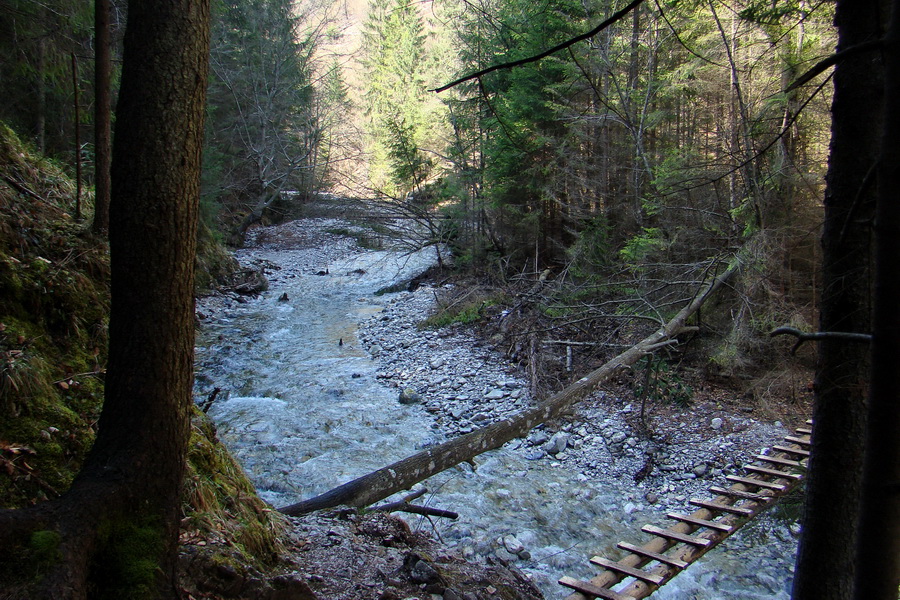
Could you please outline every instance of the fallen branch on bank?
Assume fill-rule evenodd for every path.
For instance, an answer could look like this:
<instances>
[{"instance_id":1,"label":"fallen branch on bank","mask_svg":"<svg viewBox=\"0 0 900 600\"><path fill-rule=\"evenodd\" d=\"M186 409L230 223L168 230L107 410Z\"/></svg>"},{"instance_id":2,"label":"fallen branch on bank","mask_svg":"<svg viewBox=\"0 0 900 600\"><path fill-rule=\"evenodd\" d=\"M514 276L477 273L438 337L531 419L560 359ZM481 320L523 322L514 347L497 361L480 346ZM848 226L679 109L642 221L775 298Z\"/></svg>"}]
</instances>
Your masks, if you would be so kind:
<instances>
[{"instance_id":1,"label":"fallen branch on bank","mask_svg":"<svg viewBox=\"0 0 900 600\"><path fill-rule=\"evenodd\" d=\"M423 488L406 496L400 500L371 508L370 510L374 512L404 512L422 515L453 519L457 519L459 515L455 512L431 507L411 504L411 501L425 494L427 490Z\"/></svg>"},{"instance_id":2,"label":"fallen branch on bank","mask_svg":"<svg viewBox=\"0 0 900 600\"><path fill-rule=\"evenodd\" d=\"M678 335L696 329L686 325L687 320L740 268L740 261L736 260L729 268L701 288L691 301L670 320L656 331L594 371L535 407L438 445L351 481L320 495L279 509L282 513L293 516L341 505L364 507L388 497L434 475L490 450L498 448L510 440L524 436L536 426L556 418L575 402L581 399L598 386L656 349L666 346Z\"/></svg>"}]
</instances>

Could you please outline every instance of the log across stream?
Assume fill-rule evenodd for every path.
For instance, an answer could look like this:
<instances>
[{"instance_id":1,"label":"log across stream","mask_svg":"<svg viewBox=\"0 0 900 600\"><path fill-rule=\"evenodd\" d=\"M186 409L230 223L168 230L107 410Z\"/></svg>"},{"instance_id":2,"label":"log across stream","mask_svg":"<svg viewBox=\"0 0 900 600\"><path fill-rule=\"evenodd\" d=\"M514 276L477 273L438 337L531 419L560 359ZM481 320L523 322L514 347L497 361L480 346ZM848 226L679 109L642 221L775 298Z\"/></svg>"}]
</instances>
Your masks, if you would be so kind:
<instances>
[{"instance_id":1,"label":"log across stream","mask_svg":"<svg viewBox=\"0 0 900 600\"><path fill-rule=\"evenodd\" d=\"M263 498L277 506L291 505L447 441L433 414L420 405L400 405L396 390L378 379L378 364L355 337L358 323L411 298L425 299L431 291L375 298L373 290L415 274L432 259L427 251L413 257L353 250L349 244L328 239L314 248L290 249L283 244L240 251L239 258L246 266L269 265L271 289L260 296L213 311L204 319L198 338L197 397L203 400L216 388L222 389L210 410L222 438L244 466ZM458 521L435 520L438 535L461 553L473 558L502 557L534 577L549 598L565 596L555 580L561 575L592 576L585 557L609 553L620 539L631 539L642 524L661 520L667 507L650 505L631 477L619 477L611 463L608 476L599 471L589 477L565 460L529 460L516 439L499 449L474 458L475 468L465 462L423 482L430 493L416 501L460 513ZM786 598L793 541L785 523L769 521L735 537L729 548L713 553L655 596L659 598ZM464 358L471 349L452 343L451 367L456 364L462 379L475 358ZM431 530L432 524L407 514L411 525ZM484 367L500 369L500 356ZM431 336L426 332L412 343L424 343ZM603 414L589 415L603 422Z\"/></svg>"}]
</instances>

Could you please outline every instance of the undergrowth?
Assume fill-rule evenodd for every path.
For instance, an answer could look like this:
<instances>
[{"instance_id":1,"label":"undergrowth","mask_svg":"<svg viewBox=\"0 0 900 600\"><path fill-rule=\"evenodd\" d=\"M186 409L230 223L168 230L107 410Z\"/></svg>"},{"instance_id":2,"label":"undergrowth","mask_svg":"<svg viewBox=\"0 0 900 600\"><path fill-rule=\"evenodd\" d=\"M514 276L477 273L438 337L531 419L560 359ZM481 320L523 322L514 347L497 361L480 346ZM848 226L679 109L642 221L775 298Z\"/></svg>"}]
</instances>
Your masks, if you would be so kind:
<instances>
[{"instance_id":1,"label":"undergrowth","mask_svg":"<svg viewBox=\"0 0 900 600\"><path fill-rule=\"evenodd\" d=\"M93 441L102 402L107 348L107 330L110 302L108 245L90 233L88 224L72 218L74 183L63 170L22 143L8 127L0 123L0 508L21 508L57 497L68 489ZM216 437L215 428L204 414L194 411L183 506L182 542L217 539L229 548L239 550L243 560L258 566L272 565L283 550L278 540L284 521L258 497L245 474ZM199 261L202 283L211 286L233 259L224 252L209 250ZM49 561L54 553L52 531L34 538L30 553Z\"/></svg>"}]
</instances>

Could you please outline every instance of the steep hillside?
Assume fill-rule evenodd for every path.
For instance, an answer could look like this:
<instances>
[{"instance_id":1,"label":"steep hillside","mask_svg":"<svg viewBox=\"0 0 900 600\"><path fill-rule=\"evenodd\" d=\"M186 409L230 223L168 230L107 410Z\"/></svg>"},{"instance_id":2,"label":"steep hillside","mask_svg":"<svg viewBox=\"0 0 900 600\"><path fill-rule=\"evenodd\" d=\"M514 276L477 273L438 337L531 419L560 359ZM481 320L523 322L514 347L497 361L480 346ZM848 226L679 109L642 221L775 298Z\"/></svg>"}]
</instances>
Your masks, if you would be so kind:
<instances>
[{"instance_id":1,"label":"steep hillside","mask_svg":"<svg viewBox=\"0 0 900 600\"><path fill-rule=\"evenodd\" d=\"M5 125L0 122L0 508L20 508L57 497L69 487L93 441L103 397L109 306L109 255L107 242L92 235L87 224L72 219L75 184L59 166L33 152ZM230 564L237 573L277 565L283 548L276 538L284 529L284 521L260 500L239 466L217 439L214 425L197 410L192 430L184 501L183 540L193 568L203 564ZM0 569L0 589L27 589L33 566L24 550L19 570Z\"/></svg>"},{"instance_id":2,"label":"steep hillside","mask_svg":"<svg viewBox=\"0 0 900 600\"><path fill-rule=\"evenodd\" d=\"M0 123L0 362L0 502L3 507L19 507L54 497L68 487L93 439L93 430L102 400L102 380L106 346L106 322L109 305L108 276L108 249L104 241L91 237L71 216L75 186L58 165L30 152L6 126Z\"/></svg>"}]
</instances>

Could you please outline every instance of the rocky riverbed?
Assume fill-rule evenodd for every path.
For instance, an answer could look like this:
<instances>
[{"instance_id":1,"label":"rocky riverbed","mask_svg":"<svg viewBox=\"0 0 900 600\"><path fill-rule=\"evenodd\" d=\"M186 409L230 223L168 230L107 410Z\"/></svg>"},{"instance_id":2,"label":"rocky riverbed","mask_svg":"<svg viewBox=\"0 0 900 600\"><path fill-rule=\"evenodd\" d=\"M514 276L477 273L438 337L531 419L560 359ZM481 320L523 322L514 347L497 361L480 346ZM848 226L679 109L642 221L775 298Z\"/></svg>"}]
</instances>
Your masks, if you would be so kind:
<instances>
[{"instance_id":1,"label":"rocky riverbed","mask_svg":"<svg viewBox=\"0 0 900 600\"><path fill-rule=\"evenodd\" d=\"M533 403L524 375L499 352L465 328L421 329L418 324L432 311L438 290L426 284L415 290L374 297L376 281L404 276L379 272L396 266L355 245L352 225L331 219L315 219L255 230L237 257L246 268L266 274L270 288L255 297L230 292L202 299L197 306L201 325L197 393L201 401L216 387L224 392L209 413L218 421L222 436L242 462L264 498L276 505L318 493L370 468L348 468L343 479L301 490L296 477L307 483L310 476L267 459L274 451L312 463L330 447L352 443L341 439L341 417L305 413L303 419L329 422L326 433L299 431L285 414L299 385L307 395L320 386L338 408L388 411L383 424L374 415L369 425L386 433L370 442L372 451L391 437L408 436L411 452L502 418ZM536 428L529 436L427 481L430 502L462 514L457 522L410 521L415 532L429 532L443 541L445 552L480 565L507 565L526 574L551 598L565 595L554 580L563 573L588 579L592 570L587 561L594 553L612 551L617 540L641 541L640 524L663 522L666 509L686 510L689 497L707 497L706 487L719 483L762 449L780 440L786 432L780 423L761 422L728 401L710 395L688 407L658 406L642 422L639 406L618 388L609 388L579 403L565 419ZM785 598L794 543L790 522L766 517L733 538L678 578L685 583L666 585L655 597ZM287 335L284 327L268 330L261 324L243 328L236 324L248 315L298 311L313 306L295 284L307 280L323 294L363 294L349 300L357 305L338 325L328 327L320 343L335 354L319 381L284 384L287 369L256 375L247 363L259 362L257 351L284 362L283 349L272 347L272 339ZM314 563L299 568L326 598L371 597L325 591L326 575L316 574ZM360 565L355 578L383 580L386 565L371 569ZM415 423L403 430L391 430L393 416ZM360 385L365 385L366 400L347 398ZM329 287L337 277L352 287ZM295 526L306 527L313 521L300 519ZM370 400L377 387L378 402Z\"/></svg>"}]
</instances>

